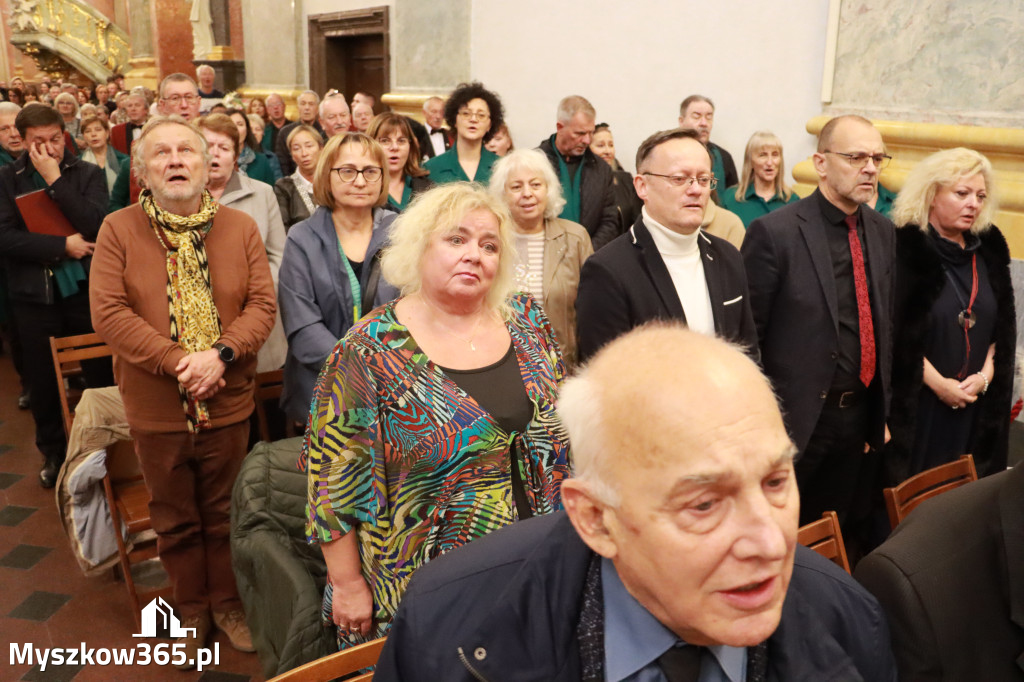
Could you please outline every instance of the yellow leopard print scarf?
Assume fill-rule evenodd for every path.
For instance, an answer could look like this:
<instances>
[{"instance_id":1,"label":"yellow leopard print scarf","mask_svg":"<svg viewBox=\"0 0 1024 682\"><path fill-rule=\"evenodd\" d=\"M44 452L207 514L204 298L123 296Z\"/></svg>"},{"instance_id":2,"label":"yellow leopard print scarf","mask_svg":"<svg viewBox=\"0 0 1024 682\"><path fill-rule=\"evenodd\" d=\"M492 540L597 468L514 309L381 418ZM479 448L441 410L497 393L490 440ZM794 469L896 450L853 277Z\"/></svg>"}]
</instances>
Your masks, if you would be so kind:
<instances>
[{"instance_id":1,"label":"yellow leopard print scarf","mask_svg":"<svg viewBox=\"0 0 1024 682\"><path fill-rule=\"evenodd\" d=\"M220 337L221 329L219 315L214 302L204 239L210 228L219 205L215 202L209 192L204 190L199 212L183 217L163 210L155 202L149 189L140 193L140 202L157 236L166 249L167 291L170 316L170 337L187 353L209 350ZM205 401L195 400L179 382L178 388L189 431L194 433L211 427L210 415Z\"/></svg>"}]
</instances>

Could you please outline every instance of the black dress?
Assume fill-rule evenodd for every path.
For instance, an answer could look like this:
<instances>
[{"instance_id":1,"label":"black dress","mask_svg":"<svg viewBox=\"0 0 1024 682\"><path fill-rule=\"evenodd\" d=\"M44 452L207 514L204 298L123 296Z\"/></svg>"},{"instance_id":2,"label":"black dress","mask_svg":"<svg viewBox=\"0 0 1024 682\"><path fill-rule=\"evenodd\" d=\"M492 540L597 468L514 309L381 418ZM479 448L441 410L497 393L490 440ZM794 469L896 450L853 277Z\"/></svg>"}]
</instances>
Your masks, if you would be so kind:
<instances>
[{"instance_id":1,"label":"black dress","mask_svg":"<svg viewBox=\"0 0 1024 682\"><path fill-rule=\"evenodd\" d=\"M985 260L979 253L980 242L973 233L965 233L965 247L942 238L929 226L928 247L934 249L941 263L944 279L941 291L927 315L928 333L925 342L925 357L943 377L962 379L981 371L994 338L996 326L997 306ZM954 460L961 454L972 452L973 438L977 415L978 402L956 410L941 402L933 391L923 386L919 398L916 428L910 466L911 474ZM972 308L977 323L965 333L964 328L958 321L959 314L969 306L976 268L977 276L977 292Z\"/></svg>"}]
</instances>

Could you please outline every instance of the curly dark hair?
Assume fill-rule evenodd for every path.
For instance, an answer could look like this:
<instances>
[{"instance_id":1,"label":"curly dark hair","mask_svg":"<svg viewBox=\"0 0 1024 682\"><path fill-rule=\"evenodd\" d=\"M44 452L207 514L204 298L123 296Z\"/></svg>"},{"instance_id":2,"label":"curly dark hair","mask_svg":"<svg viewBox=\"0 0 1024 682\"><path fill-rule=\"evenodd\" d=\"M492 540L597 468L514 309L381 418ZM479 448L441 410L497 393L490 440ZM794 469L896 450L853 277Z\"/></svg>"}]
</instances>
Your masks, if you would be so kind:
<instances>
[{"instance_id":1,"label":"curly dark hair","mask_svg":"<svg viewBox=\"0 0 1024 682\"><path fill-rule=\"evenodd\" d=\"M480 82L460 83L449 96L445 105L445 121L452 130L456 130L456 121L459 110L470 101L478 98L484 100L488 107L490 116L490 128L484 136L482 142L487 143L499 129L504 122L504 116L503 106L498 95L488 90Z\"/></svg>"}]
</instances>

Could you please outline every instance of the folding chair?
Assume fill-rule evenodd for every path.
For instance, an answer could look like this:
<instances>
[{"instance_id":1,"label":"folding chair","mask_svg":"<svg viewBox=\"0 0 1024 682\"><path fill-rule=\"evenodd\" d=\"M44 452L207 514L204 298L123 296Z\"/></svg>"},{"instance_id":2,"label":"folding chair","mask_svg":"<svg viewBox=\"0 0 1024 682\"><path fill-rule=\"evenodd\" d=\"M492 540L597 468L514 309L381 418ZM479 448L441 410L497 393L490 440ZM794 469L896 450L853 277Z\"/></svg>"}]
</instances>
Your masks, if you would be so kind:
<instances>
[{"instance_id":1,"label":"folding chair","mask_svg":"<svg viewBox=\"0 0 1024 682\"><path fill-rule=\"evenodd\" d=\"M914 509L925 500L978 479L972 455L966 453L957 460L929 469L913 476L897 486L883 489L890 522L893 529Z\"/></svg>"}]
</instances>

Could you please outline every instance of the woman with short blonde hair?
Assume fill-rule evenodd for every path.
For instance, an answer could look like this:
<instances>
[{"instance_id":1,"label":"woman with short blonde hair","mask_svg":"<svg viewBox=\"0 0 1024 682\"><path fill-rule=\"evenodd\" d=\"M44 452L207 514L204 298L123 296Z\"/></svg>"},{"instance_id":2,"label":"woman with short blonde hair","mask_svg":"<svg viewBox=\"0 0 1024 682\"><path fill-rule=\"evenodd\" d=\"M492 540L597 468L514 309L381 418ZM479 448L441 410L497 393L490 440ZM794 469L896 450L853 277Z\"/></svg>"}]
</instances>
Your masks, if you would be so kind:
<instances>
[{"instance_id":1,"label":"woman with short blonde hair","mask_svg":"<svg viewBox=\"0 0 1024 682\"><path fill-rule=\"evenodd\" d=\"M397 218L383 262L383 275L401 288L402 297L373 311L348 331L324 364L312 402L303 457L308 464L307 539L320 545L329 573L323 612L337 628L342 647L385 635L410 577L422 564L513 521L561 509L560 484L569 474L569 446L554 406L565 371L555 338L540 306L529 294L508 295L515 256L510 242L511 220L503 204L477 185L455 181L426 191Z\"/></svg>"},{"instance_id":2,"label":"woman with short blonde hair","mask_svg":"<svg viewBox=\"0 0 1024 682\"><path fill-rule=\"evenodd\" d=\"M1016 317L1008 246L1000 230L991 223L996 211L994 178L990 161L974 150L957 148L937 152L919 162L910 172L892 208L896 229L896 270L891 417L889 423L892 437L887 454L892 485L919 472L972 453L980 477L1006 469L1016 346Z\"/></svg>"}]
</instances>

